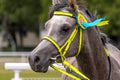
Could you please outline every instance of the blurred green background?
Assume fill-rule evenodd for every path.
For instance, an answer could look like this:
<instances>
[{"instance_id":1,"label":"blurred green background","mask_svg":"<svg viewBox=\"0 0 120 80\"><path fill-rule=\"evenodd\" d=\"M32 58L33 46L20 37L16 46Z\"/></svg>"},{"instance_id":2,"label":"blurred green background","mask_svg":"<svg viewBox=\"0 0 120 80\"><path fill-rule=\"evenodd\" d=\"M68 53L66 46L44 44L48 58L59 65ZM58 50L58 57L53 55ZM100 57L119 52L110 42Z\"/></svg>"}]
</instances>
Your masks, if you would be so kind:
<instances>
[{"instance_id":1,"label":"blurred green background","mask_svg":"<svg viewBox=\"0 0 120 80\"><path fill-rule=\"evenodd\" d=\"M24 40L28 35L33 34L38 38L40 38L40 33L43 28L45 21L47 21L47 17L49 8L51 4L52 0L19 0L21 1L15 0L0 0L0 31L1 35L3 33L2 37L6 38L3 41L7 40L5 41L7 42L5 46L0 46L0 49L4 51L10 51L11 45L12 47L12 50L22 51L20 50L30 50L34 48L39 42L39 39L36 40L38 41L34 41L34 40L28 43L28 44L30 43L37 42L32 45L25 45L25 44L28 40L25 43L25 40ZM88 7L92 13L96 10L97 12L99 17L102 17L106 16L110 21L110 23L108 27L103 27L101 30L109 36L113 41L118 48L120 44L120 14L119 16L120 10L120 0L83 0L81 1L85 1ZM34 39L32 36L30 37L33 39ZM15 49L13 49L14 48L15 46ZM77 0L79 1L81 0Z\"/></svg>"},{"instance_id":2,"label":"blurred green background","mask_svg":"<svg viewBox=\"0 0 120 80\"><path fill-rule=\"evenodd\" d=\"M97 10L98 14L99 17L103 17L106 16L109 21L110 21L108 27L103 27L101 30L108 35L109 38L111 38L111 42L115 45L120 49L120 14L119 16L120 10L120 0L86 0L86 4L87 3L90 10L92 11Z\"/></svg>"}]
</instances>

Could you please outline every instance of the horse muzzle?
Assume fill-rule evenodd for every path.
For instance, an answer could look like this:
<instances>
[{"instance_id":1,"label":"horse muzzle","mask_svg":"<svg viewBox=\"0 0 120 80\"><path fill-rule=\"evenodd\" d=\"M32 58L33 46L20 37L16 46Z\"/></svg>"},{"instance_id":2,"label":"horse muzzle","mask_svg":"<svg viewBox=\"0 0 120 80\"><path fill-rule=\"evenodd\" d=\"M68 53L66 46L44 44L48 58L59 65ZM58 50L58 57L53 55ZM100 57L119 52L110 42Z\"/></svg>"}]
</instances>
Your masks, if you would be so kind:
<instances>
[{"instance_id":1,"label":"horse muzzle","mask_svg":"<svg viewBox=\"0 0 120 80\"><path fill-rule=\"evenodd\" d=\"M54 46L49 42L45 40L41 41L41 42L31 53L29 57L29 63L33 71L38 72L47 72L50 65L54 63L55 61L53 59L58 53Z\"/></svg>"},{"instance_id":2,"label":"horse muzzle","mask_svg":"<svg viewBox=\"0 0 120 80\"><path fill-rule=\"evenodd\" d=\"M38 72L47 72L48 70L49 64L50 66L50 61L49 60L47 61L41 61L41 58L38 56L36 56L32 57L34 56L29 56L29 63L33 71Z\"/></svg>"}]
</instances>

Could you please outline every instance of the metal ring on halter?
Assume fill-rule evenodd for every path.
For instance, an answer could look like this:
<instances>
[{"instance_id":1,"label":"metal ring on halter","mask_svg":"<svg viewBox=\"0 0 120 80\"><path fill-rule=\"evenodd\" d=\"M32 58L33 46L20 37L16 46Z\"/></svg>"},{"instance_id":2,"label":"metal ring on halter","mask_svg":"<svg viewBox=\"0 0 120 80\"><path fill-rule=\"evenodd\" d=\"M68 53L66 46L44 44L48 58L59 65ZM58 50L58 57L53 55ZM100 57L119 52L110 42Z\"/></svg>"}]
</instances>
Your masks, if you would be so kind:
<instances>
[{"instance_id":1,"label":"metal ring on halter","mask_svg":"<svg viewBox=\"0 0 120 80\"><path fill-rule=\"evenodd\" d=\"M55 56L54 58L50 58L50 60L54 61L56 63L62 63L62 60L60 55ZM64 58L65 60L65 57Z\"/></svg>"}]
</instances>

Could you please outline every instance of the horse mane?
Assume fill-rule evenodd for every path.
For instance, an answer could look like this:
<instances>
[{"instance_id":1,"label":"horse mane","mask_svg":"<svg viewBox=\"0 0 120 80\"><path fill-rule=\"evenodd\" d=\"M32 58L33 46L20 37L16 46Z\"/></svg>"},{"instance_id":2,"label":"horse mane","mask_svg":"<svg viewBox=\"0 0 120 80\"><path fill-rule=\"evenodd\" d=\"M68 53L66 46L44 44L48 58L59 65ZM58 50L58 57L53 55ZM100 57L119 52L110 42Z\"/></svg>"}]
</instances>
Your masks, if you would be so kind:
<instances>
[{"instance_id":1,"label":"horse mane","mask_svg":"<svg viewBox=\"0 0 120 80\"><path fill-rule=\"evenodd\" d=\"M100 35L103 45L106 45L104 44L109 43L109 39L106 34L105 34L101 32Z\"/></svg>"}]
</instances>

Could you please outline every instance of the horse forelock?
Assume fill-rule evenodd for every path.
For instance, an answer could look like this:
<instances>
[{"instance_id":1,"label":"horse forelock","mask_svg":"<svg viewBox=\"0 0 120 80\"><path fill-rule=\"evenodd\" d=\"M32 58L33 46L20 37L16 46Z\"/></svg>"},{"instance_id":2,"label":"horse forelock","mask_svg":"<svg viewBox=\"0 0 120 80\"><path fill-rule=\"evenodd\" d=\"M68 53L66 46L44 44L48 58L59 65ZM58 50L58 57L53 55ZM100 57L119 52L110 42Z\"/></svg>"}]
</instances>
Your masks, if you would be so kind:
<instances>
[{"instance_id":1,"label":"horse forelock","mask_svg":"<svg viewBox=\"0 0 120 80\"><path fill-rule=\"evenodd\" d=\"M73 14L78 14L71 8L70 8L68 3L61 2L61 3L54 5L53 4L50 8L49 15L49 20L53 15L54 11L61 11L61 9L65 8L66 10ZM91 13L90 15L88 12L89 12L85 3L85 2L82 1L77 3L79 7L79 9L82 9L86 11L86 14L87 12L90 17L91 17Z\"/></svg>"}]
</instances>

